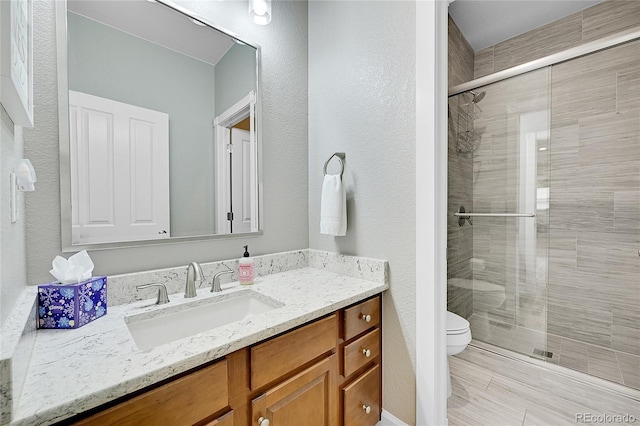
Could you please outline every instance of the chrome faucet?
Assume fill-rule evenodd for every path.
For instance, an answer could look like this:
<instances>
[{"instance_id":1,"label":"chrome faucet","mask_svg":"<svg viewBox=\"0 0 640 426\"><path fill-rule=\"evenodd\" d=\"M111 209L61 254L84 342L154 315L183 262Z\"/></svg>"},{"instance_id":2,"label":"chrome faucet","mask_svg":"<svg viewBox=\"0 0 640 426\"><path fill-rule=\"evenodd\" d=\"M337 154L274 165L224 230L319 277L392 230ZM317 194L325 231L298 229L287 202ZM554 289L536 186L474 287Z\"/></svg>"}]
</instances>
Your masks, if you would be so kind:
<instances>
[{"instance_id":1,"label":"chrome faucet","mask_svg":"<svg viewBox=\"0 0 640 426\"><path fill-rule=\"evenodd\" d=\"M136 289L143 289L151 287L158 287L158 293L156 303L157 305L165 304L170 302L166 286L162 283L152 283L148 284L138 285L137 284Z\"/></svg>"},{"instance_id":2,"label":"chrome faucet","mask_svg":"<svg viewBox=\"0 0 640 426\"><path fill-rule=\"evenodd\" d=\"M212 281L211 291L209 292L220 292L222 291L220 283L220 276L226 274L232 274L233 272L232 270L228 270L226 271L222 271L215 274Z\"/></svg>"},{"instance_id":3,"label":"chrome faucet","mask_svg":"<svg viewBox=\"0 0 640 426\"><path fill-rule=\"evenodd\" d=\"M192 298L196 296L196 289L195 282L203 280L204 275L200 266L197 262L191 262L187 268L187 275L185 289L185 298Z\"/></svg>"}]
</instances>

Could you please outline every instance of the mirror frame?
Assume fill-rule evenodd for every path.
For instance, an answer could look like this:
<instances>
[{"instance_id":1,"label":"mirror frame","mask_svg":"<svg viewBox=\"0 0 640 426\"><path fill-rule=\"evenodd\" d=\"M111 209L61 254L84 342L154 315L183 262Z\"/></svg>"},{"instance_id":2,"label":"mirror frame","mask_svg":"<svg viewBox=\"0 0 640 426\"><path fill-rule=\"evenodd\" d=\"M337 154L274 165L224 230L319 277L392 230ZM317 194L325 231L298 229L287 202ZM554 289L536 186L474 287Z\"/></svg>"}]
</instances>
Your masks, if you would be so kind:
<instances>
[{"instance_id":1,"label":"mirror frame","mask_svg":"<svg viewBox=\"0 0 640 426\"><path fill-rule=\"evenodd\" d=\"M214 30L220 31L230 37L256 49L256 121L255 125L256 137L258 209L258 231L234 234L219 234L199 235L152 240L124 241L117 242L82 244L73 244L72 236L70 137L68 83L67 0L55 1L56 13L56 34L57 56L58 90L59 155L60 195L61 252L76 252L82 250L96 250L183 243L196 241L251 237L263 234L264 222L263 218L262 141L262 109L261 48L258 44L246 41L233 32L214 24L190 11L167 0L155 0L159 3L189 18L197 20Z\"/></svg>"}]
</instances>

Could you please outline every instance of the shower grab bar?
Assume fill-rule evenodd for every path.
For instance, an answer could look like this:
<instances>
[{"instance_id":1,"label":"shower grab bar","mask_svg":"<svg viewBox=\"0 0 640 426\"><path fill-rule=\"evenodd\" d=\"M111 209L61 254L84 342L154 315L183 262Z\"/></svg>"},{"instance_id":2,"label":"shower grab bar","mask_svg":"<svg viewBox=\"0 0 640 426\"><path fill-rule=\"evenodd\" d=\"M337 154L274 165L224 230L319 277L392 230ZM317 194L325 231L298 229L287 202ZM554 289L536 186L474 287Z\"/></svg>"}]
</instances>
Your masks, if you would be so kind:
<instances>
[{"instance_id":1,"label":"shower grab bar","mask_svg":"<svg viewBox=\"0 0 640 426\"><path fill-rule=\"evenodd\" d=\"M475 217L536 217L536 213L471 213L457 212L453 215L462 218Z\"/></svg>"}]
</instances>

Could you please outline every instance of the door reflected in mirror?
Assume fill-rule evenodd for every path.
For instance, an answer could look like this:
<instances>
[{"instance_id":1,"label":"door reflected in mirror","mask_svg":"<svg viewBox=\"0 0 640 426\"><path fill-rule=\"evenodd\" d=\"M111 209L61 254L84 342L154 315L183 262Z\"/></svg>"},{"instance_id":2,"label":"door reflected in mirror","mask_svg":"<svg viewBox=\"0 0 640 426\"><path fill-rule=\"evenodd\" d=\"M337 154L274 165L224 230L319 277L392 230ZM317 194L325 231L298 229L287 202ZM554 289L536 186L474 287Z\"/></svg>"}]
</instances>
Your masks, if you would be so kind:
<instances>
[{"instance_id":1,"label":"door reflected in mirror","mask_svg":"<svg viewBox=\"0 0 640 426\"><path fill-rule=\"evenodd\" d=\"M258 49L207 25L175 5L143 0L68 0L65 13L58 12L58 24L66 20L66 52L59 52L59 59L66 57L66 72L60 76L59 90L69 93L60 95L61 126L68 125L68 136L61 131L61 178L62 200L69 199L68 206L63 202L63 247L128 245L135 242L256 232L260 231L259 210L258 81Z\"/></svg>"}]
</instances>

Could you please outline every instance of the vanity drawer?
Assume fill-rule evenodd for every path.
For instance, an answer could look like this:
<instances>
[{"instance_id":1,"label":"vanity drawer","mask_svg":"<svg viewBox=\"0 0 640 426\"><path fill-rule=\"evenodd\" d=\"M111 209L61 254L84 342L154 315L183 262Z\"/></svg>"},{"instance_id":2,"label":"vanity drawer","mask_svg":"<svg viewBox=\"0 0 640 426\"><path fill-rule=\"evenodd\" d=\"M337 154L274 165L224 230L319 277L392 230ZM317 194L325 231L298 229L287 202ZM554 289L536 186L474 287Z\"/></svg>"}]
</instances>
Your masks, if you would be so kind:
<instances>
[{"instance_id":1,"label":"vanity drawer","mask_svg":"<svg viewBox=\"0 0 640 426\"><path fill-rule=\"evenodd\" d=\"M374 426L380 420L380 369L379 365L375 365L342 390L343 402L343 414L344 426Z\"/></svg>"},{"instance_id":2,"label":"vanity drawer","mask_svg":"<svg viewBox=\"0 0 640 426\"><path fill-rule=\"evenodd\" d=\"M228 384L227 361L224 360L168 383L80 421L75 425L100 425L137 426L145 424L190 425L200 421L225 408L228 404Z\"/></svg>"},{"instance_id":3,"label":"vanity drawer","mask_svg":"<svg viewBox=\"0 0 640 426\"><path fill-rule=\"evenodd\" d=\"M203 425L204 426L234 426L234 411L231 411L218 418Z\"/></svg>"},{"instance_id":4,"label":"vanity drawer","mask_svg":"<svg viewBox=\"0 0 640 426\"><path fill-rule=\"evenodd\" d=\"M318 357L323 354L335 349L337 341L337 314L327 317L258 345L251 348L250 356L251 362L251 389L255 390L275 380Z\"/></svg>"},{"instance_id":5,"label":"vanity drawer","mask_svg":"<svg viewBox=\"0 0 640 426\"><path fill-rule=\"evenodd\" d=\"M343 339L348 340L368 329L378 325L380 322L380 296L371 299L344 310L344 334Z\"/></svg>"},{"instance_id":6,"label":"vanity drawer","mask_svg":"<svg viewBox=\"0 0 640 426\"><path fill-rule=\"evenodd\" d=\"M377 357L380 352L380 336L379 329L375 329L349 344L344 346L343 351L344 369L343 373L344 377L347 377Z\"/></svg>"}]
</instances>

